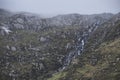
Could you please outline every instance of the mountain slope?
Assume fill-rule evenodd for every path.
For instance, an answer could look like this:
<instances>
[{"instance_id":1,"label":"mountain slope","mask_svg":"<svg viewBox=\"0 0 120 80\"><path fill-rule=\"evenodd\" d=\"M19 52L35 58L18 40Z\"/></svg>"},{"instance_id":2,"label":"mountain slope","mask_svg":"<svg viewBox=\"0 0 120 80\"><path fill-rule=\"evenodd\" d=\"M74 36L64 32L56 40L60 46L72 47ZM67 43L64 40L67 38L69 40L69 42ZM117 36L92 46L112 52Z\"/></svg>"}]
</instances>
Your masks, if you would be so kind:
<instances>
[{"instance_id":1,"label":"mountain slope","mask_svg":"<svg viewBox=\"0 0 120 80\"><path fill-rule=\"evenodd\" d=\"M97 28L95 32L90 36L87 43L86 42L86 46L85 50L81 56L74 60L73 59L73 63L69 68L62 72L56 74L51 78L47 80L118 80L120 79L119 75L120 77L120 18L118 17L119 13L116 18L116 16L115 16L109 21L108 22L103 24L101 27ZM117 17L117 21L116 19Z\"/></svg>"},{"instance_id":2,"label":"mountain slope","mask_svg":"<svg viewBox=\"0 0 120 80\"><path fill-rule=\"evenodd\" d=\"M44 18L31 14L17 13L11 13L9 14L13 14L9 16L5 15L0 15L0 16L5 17L0 19L0 80L50 80L75 80L75 78L79 80L80 79L86 80L91 78L96 79L103 75L101 75L101 73L94 75L95 73L94 72L98 72L106 67L109 68L109 63L105 62L110 61L108 56L108 60L104 61L104 57L108 55L109 55L109 53L105 55L104 53L105 53L110 49L111 51L108 52L113 52L117 51L116 55L112 55L113 59L112 60L113 62L117 55L117 58L118 62L119 60L119 37L120 31L119 26L120 22L119 21L119 14L115 15L107 13L102 14L88 15L71 14L65 15L60 15L55 17L49 18ZM114 78L118 78L119 74L119 72L115 72L116 77ZM0 13L4 13L2 9ZM104 48L106 52L102 52ZM111 73L114 72L114 68L111 72ZM96 69L100 67L98 66L103 66L99 68L101 69ZM113 47L116 50L112 50ZM110 46L113 46L112 49ZM118 63L118 67L119 67L119 63L117 62ZM95 71L93 72L94 69Z\"/></svg>"}]
</instances>

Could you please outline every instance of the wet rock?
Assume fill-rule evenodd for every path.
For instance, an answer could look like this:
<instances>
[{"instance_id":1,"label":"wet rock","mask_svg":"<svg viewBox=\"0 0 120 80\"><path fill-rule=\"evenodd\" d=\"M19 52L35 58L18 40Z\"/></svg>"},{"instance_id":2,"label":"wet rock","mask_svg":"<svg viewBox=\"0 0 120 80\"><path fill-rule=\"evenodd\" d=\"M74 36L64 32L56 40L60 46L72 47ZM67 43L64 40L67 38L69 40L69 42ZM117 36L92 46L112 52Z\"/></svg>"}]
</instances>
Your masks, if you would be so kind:
<instances>
[{"instance_id":1,"label":"wet rock","mask_svg":"<svg viewBox=\"0 0 120 80\"><path fill-rule=\"evenodd\" d=\"M29 50L38 51L39 51L39 48L29 48Z\"/></svg>"},{"instance_id":2,"label":"wet rock","mask_svg":"<svg viewBox=\"0 0 120 80\"><path fill-rule=\"evenodd\" d=\"M16 51L17 50L16 47L12 46L11 49L11 51Z\"/></svg>"},{"instance_id":3,"label":"wet rock","mask_svg":"<svg viewBox=\"0 0 120 80\"><path fill-rule=\"evenodd\" d=\"M67 42L66 49L68 49L72 46L70 45L72 44L68 43Z\"/></svg>"},{"instance_id":4,"label":"wet rock","mask_svg":"<svg viewBox=\"0 0 120 80\"><path fill-rule=\"evenodd\" d=\"M41 62L39 65L39 69L41 70L44 69L44 66Z\"/></svg>"},{"instance_id":5,"label":"wet rock","mask_svg":"<svg viewBox=\"0 0 120 80\"><path fill-rule=\"evenodd\" d=\"M120 58L116 58L117 63L119 60L120 62Z\"/></svg>"},{"instance_id":6,"label":"wet rock","mask_svg":"<svg viewBox=\"0 0 120 80\"><path fill-rule=\"evenodd\" d=\"M46 38L45 37L41 37L40 40L42 42L46 41Z\"/></svg>"},{"instance_id":7,"label":"wet rock","mask_svg":"<svg viewBox=\"0 0 120 80\"><path fill-rule=\"evenodd\" d=\"M8 45L5 47L9 50L10 50L10 46Z\"/></svg>"}]
</instances>

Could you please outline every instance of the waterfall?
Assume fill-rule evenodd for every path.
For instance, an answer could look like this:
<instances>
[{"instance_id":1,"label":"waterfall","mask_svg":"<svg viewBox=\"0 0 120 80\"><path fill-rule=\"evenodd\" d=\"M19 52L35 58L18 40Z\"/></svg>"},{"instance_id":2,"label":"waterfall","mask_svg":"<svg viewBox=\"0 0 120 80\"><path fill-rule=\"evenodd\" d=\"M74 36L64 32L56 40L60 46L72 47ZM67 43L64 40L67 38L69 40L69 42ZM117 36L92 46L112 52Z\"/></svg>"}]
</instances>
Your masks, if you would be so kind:
<instances>
[{"instance_id":1,"label":"waterfall","mask_svg":"<svg viewBox=\"0 0 120 80\"><path fill-rule=\"evenodd\" d=\"M84 50L84 47L87 40L90 34L98 28L98 25L94 25L96 26L92 26L91 28L88 28L88 30L84 32L83 32L82 36L80 35L78 35L78 39L75 46L76 46L74 50L70 51L64 58L65 58L63 62L63 68L62 66L63 71L69 64L70 66L70 64L74 57L75 59L76 57L81 55Z\"/></svg>"},{"instance_id":2,"label":"waterfall","mask_svg":"<svg viewBox=\"0 0 120 80\"><path fill-rule=\"evenodd\" d=\"M62 64L64 64L62 69L65 69L69 64L70 66L70 64L73 59L74 58L75 58L80 55L81 55L82 51L83 52L86 38L87 37L84 33L82 37L80 35L77 41L75 46L76 46L74 50L70 51L69 54L68 53L65 57L64 63Z\"/></svg>"}]
</instances>

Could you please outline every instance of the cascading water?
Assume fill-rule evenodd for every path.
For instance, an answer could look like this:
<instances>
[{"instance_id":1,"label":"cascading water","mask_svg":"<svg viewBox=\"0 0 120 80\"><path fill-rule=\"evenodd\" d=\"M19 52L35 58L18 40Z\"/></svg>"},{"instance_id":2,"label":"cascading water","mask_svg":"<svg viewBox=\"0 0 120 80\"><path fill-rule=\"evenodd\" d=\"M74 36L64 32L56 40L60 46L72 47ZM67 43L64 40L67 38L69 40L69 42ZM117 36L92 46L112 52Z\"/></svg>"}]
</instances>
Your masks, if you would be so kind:
<instances>
[{"instance_id":1,"label":"cascading water","mask_svg":"<svg viewBox=\"0 0 120 80\"><path fill-rule=\"evenodd\" d=\"M65 57L63 63L62 71L63 70L69 65L70 65L70 64L74 57L75 59L76 57L81 55L84 49L85 43L86 43L89 36L93 31L95 31L98 26L99 25L94 25L96 26L90 27L89 26L88 30L83 32L82 36L80 35L78 35L78 40L77 38L76 44L74 50L70 51Z\"/></svg>"},{"instance_id":2,"label":"cascading water","mask_svg":"<svg viewBox=\"0 0 120 80\"><path fill-rule=\"evenodd\" d=\"M63 68L64 69L70 64L73 59L74 58L75 58L80 55L81 55L82 51L83 53L85 43L87 39L88 35L87 37L86 33L83 33L82 38L80 35L76 43L75 48L74 50L70 51L68 55L65 56L65 58Z\"/></svg>"}]
</instances>

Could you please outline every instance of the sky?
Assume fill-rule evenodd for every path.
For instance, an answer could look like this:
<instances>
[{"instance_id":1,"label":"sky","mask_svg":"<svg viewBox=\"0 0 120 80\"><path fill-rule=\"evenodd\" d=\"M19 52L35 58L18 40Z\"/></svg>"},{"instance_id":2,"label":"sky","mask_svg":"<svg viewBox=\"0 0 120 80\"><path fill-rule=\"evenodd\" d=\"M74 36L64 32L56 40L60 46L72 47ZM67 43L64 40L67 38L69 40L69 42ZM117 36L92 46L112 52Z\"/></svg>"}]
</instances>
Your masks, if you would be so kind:
<instances>
[{"instance_id":1,"label":"sky","mask_svg":"<svg viewBox=\"0 0 120 80\"><path fill-rule=\"evenodd\" d=\"M90 14L105 13L116 13L120 12L120 0L0 0L0 8L6 9L11 11L18 12L22 11L27 12L35 13L40 14L66 14L73 13L86 14Z\"/></svg>"}]
</instances>

